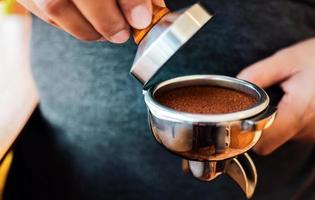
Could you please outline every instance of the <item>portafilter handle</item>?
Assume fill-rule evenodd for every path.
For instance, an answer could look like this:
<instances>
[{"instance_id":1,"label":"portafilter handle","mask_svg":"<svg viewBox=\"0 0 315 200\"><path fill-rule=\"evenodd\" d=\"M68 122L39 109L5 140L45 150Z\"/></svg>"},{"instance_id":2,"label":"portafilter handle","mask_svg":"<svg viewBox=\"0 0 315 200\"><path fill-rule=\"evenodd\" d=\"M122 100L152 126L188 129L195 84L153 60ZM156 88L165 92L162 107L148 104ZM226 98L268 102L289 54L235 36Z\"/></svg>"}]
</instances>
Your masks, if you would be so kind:
<instances>
[{"instance_id":1,"label":"portafilter handle","mask_svg":"<svg viewBox=\"0 0 315 200\"><path fill-rule=\"evenodd\" d=\"M206 181L210 181L214 179L218 176L222 174L226 174L238 184L248 199L252 197L254 193L256 187L257 181L257 175L256 168L252 160L248 154L244 153L234 158L226 160L220 161L201 161L183 160L182 165L184 172L190 172L196 178L200 180Z\"/></svg>"}]
</instances>

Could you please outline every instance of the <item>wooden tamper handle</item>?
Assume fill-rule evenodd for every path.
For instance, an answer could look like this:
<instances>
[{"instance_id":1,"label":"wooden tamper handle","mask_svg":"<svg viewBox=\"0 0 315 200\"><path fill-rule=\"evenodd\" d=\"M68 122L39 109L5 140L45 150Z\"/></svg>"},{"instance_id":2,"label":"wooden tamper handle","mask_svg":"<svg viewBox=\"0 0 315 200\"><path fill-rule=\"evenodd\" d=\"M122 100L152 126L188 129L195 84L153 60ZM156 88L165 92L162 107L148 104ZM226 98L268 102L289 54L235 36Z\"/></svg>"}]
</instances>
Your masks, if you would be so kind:
<instances>
[{"instance_id":1,"label":"wooden tamper handle","mask_svg":"<svg viewBox=\"0 0 315 200\"><path fill-rule=\"evenodd\" d=\"M153 10L153 15L151 24L146 28L144 29L138 30L140 29L133 29L133 34L134 40L136 44L139 44L141 41L145 36L151 29L155 24L159 22L160 19L168 13L170 12L168 8L166 7L160 7L153 5L152 12Z\"/></svg>"}]
</instances>

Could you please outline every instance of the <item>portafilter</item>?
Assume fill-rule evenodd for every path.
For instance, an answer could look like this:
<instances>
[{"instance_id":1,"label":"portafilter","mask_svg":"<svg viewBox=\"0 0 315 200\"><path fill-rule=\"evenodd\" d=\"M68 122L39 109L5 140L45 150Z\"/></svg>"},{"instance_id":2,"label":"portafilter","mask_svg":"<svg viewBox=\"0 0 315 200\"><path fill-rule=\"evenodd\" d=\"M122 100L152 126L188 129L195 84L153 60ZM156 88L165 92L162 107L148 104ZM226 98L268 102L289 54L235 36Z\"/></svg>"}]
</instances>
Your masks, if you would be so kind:
<instances>
[{"instance_id":1,"label":"portafilter","mask_svg":"<svg viewBox=\"0 0 315 200\"><path fill-rule=\"evenodd\" d=\"M171 12L166 8L153 7L153 23L146 30L134 30L135 40L139 47L130 73L143 85L143 93L148 112L148 118L150 129L155 139L169 151L183 158L182 169L190 173L199 180L208 181L212 180L221 174L226 174L230 177L241 187L247 198L252 197L257 183L257 174L255 166L252 160L246 152L256 144L261 136L263 130L271 125L275 117L276 109L269 105L269 97L263 89L249 82L227 76L211 75L195 75L178 77L147 87L148 83L163 65L199 30L214 16L206 10L201 4L197 3L185 9ZM256 99L254 105L247 109L229 113L219 114L201 114L182 112L168 107L159 103L155 97L156 93L190 86L211 86L227 88L242 92L250 95Z\"/></svg>"}]
</instances>

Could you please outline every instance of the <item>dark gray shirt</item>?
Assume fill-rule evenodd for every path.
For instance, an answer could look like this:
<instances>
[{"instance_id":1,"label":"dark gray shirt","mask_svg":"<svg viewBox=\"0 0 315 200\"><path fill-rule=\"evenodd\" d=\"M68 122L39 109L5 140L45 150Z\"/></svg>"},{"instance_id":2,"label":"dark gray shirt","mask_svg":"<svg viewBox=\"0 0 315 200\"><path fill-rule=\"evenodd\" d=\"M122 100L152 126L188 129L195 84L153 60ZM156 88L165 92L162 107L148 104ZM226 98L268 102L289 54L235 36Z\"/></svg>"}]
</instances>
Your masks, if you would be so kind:
<instances>
[{"instance_id":1,"label":"dark gray shirt","mask_svg":"<svg viewBox=\"0 0 315 200\"><path fill-rule=\"evenodd\" d=\"M119 45L98 42L92 43L78 41L67 34L33 17L32 50L32 68L41 99L40 106L30 121L16 145L16 156L7 187L6 199L91 199L95 200L102 199L241 199L245 198L238 187L229 178L222 176L211 182L200 182L181 172L181 160L168 152L155 142L148 128L146 118L146 109L143 101L141 85L128 75L137 48L131 40L127 44ZM168 62L155 81L188 74L221 74L234 76L245 66L272 54L282 48L315 35L315 1L299 0L274 0L270 1L250 0L204 0L203 3L214 11L217 16ZM314 173L314 150L313 145L289 142L268 157L260 157L252 154L257 166L259 177L257 189L254 199L287 199L295 197L299 199L315 199L314 192L315 184L311 174ZM283 93L279 88L275 87L268 90L275 105ZM169 2L171 8L177 8L187 5L194 1L173 0Z\"/></svg>"}]
</instances>

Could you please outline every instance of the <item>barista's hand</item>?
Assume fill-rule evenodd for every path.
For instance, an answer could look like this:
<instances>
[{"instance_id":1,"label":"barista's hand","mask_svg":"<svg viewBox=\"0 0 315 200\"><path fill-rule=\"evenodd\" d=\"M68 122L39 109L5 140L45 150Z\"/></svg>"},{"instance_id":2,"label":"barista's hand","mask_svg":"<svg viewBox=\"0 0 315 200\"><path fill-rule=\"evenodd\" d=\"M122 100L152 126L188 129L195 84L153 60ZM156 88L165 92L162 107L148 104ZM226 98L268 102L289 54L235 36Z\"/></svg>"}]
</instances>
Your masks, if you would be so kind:
<instances>
[{"instance_id":1,"label":"barista's hand","mask_svg":"<svg viewBox=\"0 0 315 200\"><path fill-rule=\"evenodd\" d=\"M263 155L267 155L286 142L291 139L296 139L305 141L315 143L315 39L311 39L279 51L272 56L252 65L241 72L238 76L238 78L245 79L265 88L275 84L279 84L285 93L278 106L278 113L274 123L270 128L263 132L262 138L254 148L256 152Z\"/></svg>"},{"instance_id":2,"label":"barista's hand","mask_svg":"<svg viewBox=\"0 0 315 200\"><path fill-rule=\"evenodd\" d=\"M122 43L127 41L130 35L130 26L139 29L145 28L151 23L152 15L152 3L158 6L165 7L164 0L16 0L20 3L34 14L49 23L54 25L67 32L79 39L89 41L98 40L105 41L107 40L114 43Z\"/></svg>"}]
</instances>

